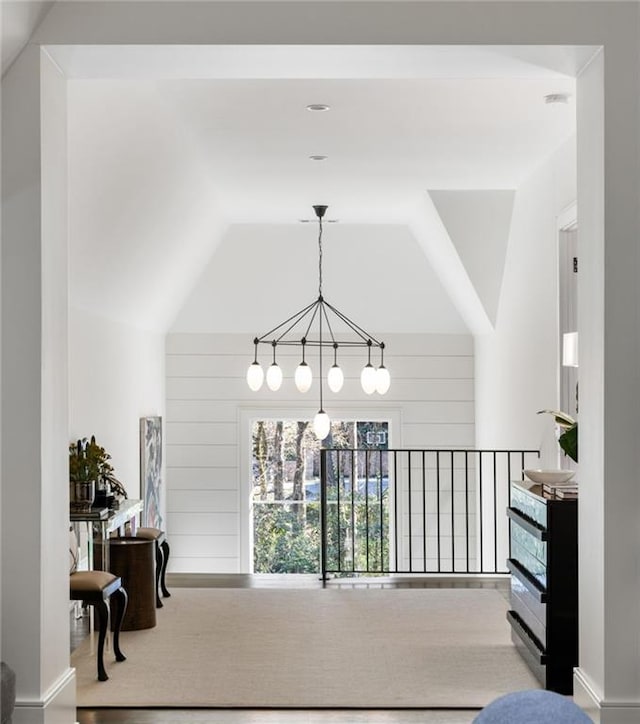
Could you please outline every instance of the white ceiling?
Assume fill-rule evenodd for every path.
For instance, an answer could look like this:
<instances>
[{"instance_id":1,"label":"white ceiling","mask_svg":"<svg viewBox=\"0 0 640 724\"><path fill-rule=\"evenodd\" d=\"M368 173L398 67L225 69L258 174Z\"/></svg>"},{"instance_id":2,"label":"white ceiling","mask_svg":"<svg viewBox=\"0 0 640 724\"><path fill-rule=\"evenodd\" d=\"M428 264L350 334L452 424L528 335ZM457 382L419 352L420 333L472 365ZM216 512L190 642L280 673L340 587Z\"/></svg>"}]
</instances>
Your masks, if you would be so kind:
<instances>
[{"instance_id":1,"label":"white ceiling","mask_svg":"<svg viewBox=\"0 0 640 724\"><path fill-rule=\"evenodd\" d=\"M403 222L428 189L514 189L547 156L575 131L575 105L545 105L546 92L575 92L573 79L480 79L250 80L124 81L75 81L72 96L75 123L86 128L84 157L107 156L120 172L120 155L144 164L141 149L155 125L173 125L206 167L217 206L229 222L291 222L311 214L311 203L326 203L341 222ZM121 155L104 154L106 143L114 136L114 123L118 123L116 144ZM305 110L309 103L327 103L332 109L316 114ZM309 160L314 153L328 156L324 162ZM135 192L122 186L122 194ZM151 147L146 164L154 157Z\"/></svg>"},{"instance_id":2,"label":"white ceiling","mask_svg":"<svg viewBox=\"0 0 640 724\"><path fill-rule=\"evenodd\" d=\"M538 164L575 133L575 75L591 56L591 48L546 47L296 46L205 47L55 46L48 50L69 77L72 288L73 303L143 326L166 329L193 287L229 224L297 223L299 218L312 218L312 204L329 204L329 216L345 224L409 223L429 190L475 190L516 189ZM545 94L569 93L568 104L546 104ZM313 102L330 104L328 113L310 113L305 107ZM325 161L310 161L311 154L328 155ZM119 278L117 299L108 293Z\"/></svg>"}]
</instances>

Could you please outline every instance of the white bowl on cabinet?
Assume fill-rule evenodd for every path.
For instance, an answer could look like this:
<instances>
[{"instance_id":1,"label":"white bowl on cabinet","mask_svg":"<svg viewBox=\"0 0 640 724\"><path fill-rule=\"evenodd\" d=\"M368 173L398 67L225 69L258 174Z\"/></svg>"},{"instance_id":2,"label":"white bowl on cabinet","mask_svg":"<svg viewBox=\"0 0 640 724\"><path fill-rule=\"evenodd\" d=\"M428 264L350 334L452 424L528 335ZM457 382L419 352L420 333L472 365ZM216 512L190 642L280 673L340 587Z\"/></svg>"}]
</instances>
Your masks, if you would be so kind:
<instances>
[{"instance_id":1,"label":"white bowl on cabinet","mask_svg":"<svg viewBox=\"0 0 640 724\"><path fill-rule=\"evenodd\" d=\"M528 469L523 471L525 476L531 481L539 484L556 485L568 482L570 480L574 477L576 471L567 469L555 470Z\"/></svg>"}]
</instances>

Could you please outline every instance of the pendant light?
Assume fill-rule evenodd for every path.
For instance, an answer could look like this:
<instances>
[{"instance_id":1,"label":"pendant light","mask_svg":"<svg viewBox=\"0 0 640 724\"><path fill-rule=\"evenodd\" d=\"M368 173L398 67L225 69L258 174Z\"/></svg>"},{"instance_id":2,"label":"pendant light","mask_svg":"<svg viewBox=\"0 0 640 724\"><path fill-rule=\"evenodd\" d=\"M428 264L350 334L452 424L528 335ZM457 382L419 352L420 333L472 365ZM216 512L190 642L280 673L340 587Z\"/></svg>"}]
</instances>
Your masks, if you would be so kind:
<instances>
[{"instance_id":1,"label":"pendant light","mask_svg":"<svg viewBox=\"0 0 640 724\"><path fill-rule=\"evenodd\" d=\"M299 392L304 393L310 389L313 377L311 369L305 359L305 354L306 338L301 339L302 351L302 360L296 369L294 377L295 385Z\"/></svg>"},{"instance_id":2,"label":"pendant light","mask_svg":"<svg viewBox=\"0 0 640 724\"><path fill-rule=\"evenodd\" d=\"M319 440L325 439L330 431L330 419L323 407L323 349L333 347L334 359L326 380L331 391L338 394L344 385L344 374L337 361L338 347L367 347L367 363L361 374L361 384L367 395L376 392L383 394L389 389L390 375L383 362L384 343L379 341L325 299L322 292L323 230L323 218L328 207L324 205L314 205L314 210L319 224L318 241L318 295L316 299L262 336L254 338L255 352L254 359L247 372L247 381L250 389L257 391L262 385L264 373L257 359L257 344L272 344L273 360L266 373L267 386L273 391L280 389L284 375L276 360L276 347L281 345L300 346L302 359L294 374L295 387L304 394L312 387L314 375L306 359L306 347L317 347L319 367L318 381L320 405L313 421L313 429ZM376 369L371 362L371 349L375 346L381 350L381 365ZM349 336L338 341L334 332L334 326L346 328ZM314 324L318 330L317 336L310 336Z\"/></svg>"},{"instance_id":3,"label":"pendant light","mask_svg":"<svg viewBox=\"0 0 640 724\"><path fill-rule=\"evenodd\" d=\"M249 388L253 391L258 391L262 386L264 378L264 372L260 364L257 360L257 349L259 340L256 338L254 339L255 351L254 362L249 365L246 377Z\"/></svg>"},{"instance_id":4,"label":"pendant light","mask_svg":"<svg viewBox=\"0 0 640 724\"><path fill-rule=\"evenodd\" d=\"M329 387L332 392L337 393L342 389L344 382L344 375L341 369L337 363L337 355L338 343L333 343L334 351L334 363L328 372L327 381Z\"/></svg>"},{"instance_id":5,"label":"pendant light","mask_svg":"<svg viewBox=\"0 0 640 724\"><path fill-rule=\"evenodd\" d=\"M376 391L376 371L371 362L371 343L368 346L368 362L361 372L361 385L364 392L369 395Z\"/></svg>"},{"instance_id":6,"label":"pendant light","mask_svg":"<svg viewBox=\"0 0 640 724\"><path fill-rule=\"evenodd\" d=\"M320 409L313 419L313 430L318 440L322 441L328 436L330 429L330 418L324 410Z\"/></svg>"},{"instance_id":7,"label":"pendant light","mask_svg":"<svg viewBox=\"0 0 640 724\"><path fill-rule=\"evenodd\" d=\"M274 339L272 343L273 349L273 361L267 370L266 378L267 384L270 390L277 391L280 389L283 379L283 373L276 361L276 347L277 343Z\"/></svg>"}]
</instances>

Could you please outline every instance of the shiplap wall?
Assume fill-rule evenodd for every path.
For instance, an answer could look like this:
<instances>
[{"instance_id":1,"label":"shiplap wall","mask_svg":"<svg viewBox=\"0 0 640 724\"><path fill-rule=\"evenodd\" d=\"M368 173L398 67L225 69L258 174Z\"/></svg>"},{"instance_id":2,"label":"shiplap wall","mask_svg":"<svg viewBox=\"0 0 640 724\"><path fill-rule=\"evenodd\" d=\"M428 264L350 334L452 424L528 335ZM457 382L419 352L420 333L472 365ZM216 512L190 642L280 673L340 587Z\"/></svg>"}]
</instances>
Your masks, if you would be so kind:
<instances>
[{"instance_id":1,"label":"shiplap wall","mask_svg":"<svg viewBox=\"0 0 640 724\"><path fill-rule=\"evenodd\" d=\"M296 391L292 377L298 361L290 349L277 356L285 376L281 390L275 394L264 387L257 393L250 392L245 381L246 370L254 355L251 335L219 334L175 334L167 335L166 381L167 529L173 545L169 571L204 573L242 572L242 550L249 536L242 509L241 491L249 490L247 481L241 481L241 455L250 454L249 429L242 411L278 408L311 417L317 412L318 396L316 384L305 396ZM386 342L385 363L392 375L391 391L383 397L365 395L360 389L359 372L365 361L353 352L339 360L345 372L345 386L338 396L325 389L325 410L339 418L341 410L357 410L362 420L370 408L379 416L387 409L399 422L400 429L392 430L392 447L473 447L475 442L473 338L468 335L425 334L379 335ZM270 362L270 350L265 347L259 358L265 368ZM315 373L318 365L311 356L306 357Z\"/></svg>"}]
</instances>

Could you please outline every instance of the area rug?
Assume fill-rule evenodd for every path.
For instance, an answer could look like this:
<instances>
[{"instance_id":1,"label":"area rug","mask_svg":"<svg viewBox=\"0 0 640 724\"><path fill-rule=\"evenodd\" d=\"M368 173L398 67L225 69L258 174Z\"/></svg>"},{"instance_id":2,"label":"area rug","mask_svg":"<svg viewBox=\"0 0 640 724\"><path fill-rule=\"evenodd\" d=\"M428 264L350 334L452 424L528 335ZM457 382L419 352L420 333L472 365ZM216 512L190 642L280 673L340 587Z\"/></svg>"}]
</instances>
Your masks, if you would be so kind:
<instances>
[{"instance_id":1,"label":"area rug","mask_svg":"<svg viewBox=\"0 0 640 724\"><path fill-rule=\"evenodd\" d=\"M122 633L121 646L128 660L116 664L111 651L104 654L109 681L96 681L95 640L89 636L72 654L71 663L77 670L77 706L86 707L411 708L481 708L503 693L540 687L510 642L509 627L505 619L507 604L498 591L471 589L345 589L335 590L205 589L176 589L158 612L156 628Z\"/></svg>"}]
</instances>

